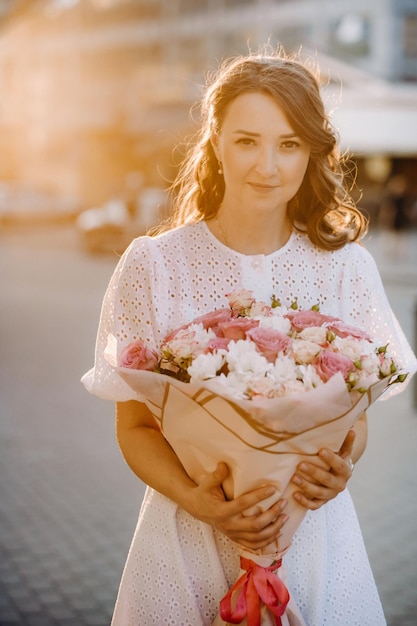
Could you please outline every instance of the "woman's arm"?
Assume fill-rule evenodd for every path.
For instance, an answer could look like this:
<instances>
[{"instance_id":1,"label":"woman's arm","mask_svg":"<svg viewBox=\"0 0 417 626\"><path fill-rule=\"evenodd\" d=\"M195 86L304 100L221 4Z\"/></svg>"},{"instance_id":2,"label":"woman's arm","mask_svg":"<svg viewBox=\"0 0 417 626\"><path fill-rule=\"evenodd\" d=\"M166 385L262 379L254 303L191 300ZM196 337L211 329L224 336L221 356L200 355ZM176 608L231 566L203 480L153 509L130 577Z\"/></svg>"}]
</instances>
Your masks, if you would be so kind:
<instances>
[{"instance_id":1,"label":"woman's arm","mask_svg":"<svg viewBox=\"0 0 417 626\"><path fill-rule=\"evenodd\" d=\"M347 435L339 451L335 452L325 448L319 451L319 456L326 464L329 469L323 469L313 463L307 463L303 462L299 464L292 480L298 487L300 491L293 493L298 502L307 508L314 510L319 508L328 501L332 499L345 489L348 481L352 474L351 460L355 464L362 455L366 447L368 430L366 413L364 412Z\"/></svg>"},{"instance_id":2,"label":"woman's arm","mask_svg":"<svg viewBox=\"0 0 417 626\"><path fill-rule=\"evenodd\" d=\"M263 513L261 508L253 515L247 517L242 515L247 510L259 504L274 493L274 488L270 486L262 487L243 495L231 501L227 501L221 486L228 474L228 468L224 463L220 463L214 472L205 476L198 485L190 479L172 448L164 438L146 405L135 401L116 404L117 432L117 439L124 458L134 473L145 483L175 502L194 517L217 528L231 539L252 550L263 548L270 544L278 535L287 518L282 512L285 506L285 501L279 501Z\"/></svg>"}]
</instances>

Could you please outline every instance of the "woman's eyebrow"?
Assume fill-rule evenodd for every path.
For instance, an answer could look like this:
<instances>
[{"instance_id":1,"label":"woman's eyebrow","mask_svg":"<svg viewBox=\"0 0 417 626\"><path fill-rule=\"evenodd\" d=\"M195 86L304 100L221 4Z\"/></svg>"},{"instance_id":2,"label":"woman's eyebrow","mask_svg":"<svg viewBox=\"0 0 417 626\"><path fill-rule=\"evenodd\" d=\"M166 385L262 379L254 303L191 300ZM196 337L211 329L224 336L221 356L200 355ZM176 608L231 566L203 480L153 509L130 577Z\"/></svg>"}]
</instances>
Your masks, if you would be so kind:
<instances>
[{"instance_id":1,"label":"woman's eyebrow","mask_svg":"<svg viewBox=\"0 0 417 626\"><path fill-rule=\"evenodd\" d=\"M239 129L234 131L234 134L243 134L251 136L258 137L260 136L260 133L253 132L242 129Z\"/></svg>"},{"instance_id":2,"label":"woman's eyebrow","mask_svg":"<svg viewBox=\"0 0 417 626\"><path fill-rule=\"evenodd\" d=\"M243 134L249 136L258 137L262 136L260 135L262 134L250 131L249 131L242 129L238 129L232 132L235 134ZM294 132L290 132L292 133L287 133L280 135L280 137L285 139L298 137L298 135Z\"/></svg>"}]
</instances>

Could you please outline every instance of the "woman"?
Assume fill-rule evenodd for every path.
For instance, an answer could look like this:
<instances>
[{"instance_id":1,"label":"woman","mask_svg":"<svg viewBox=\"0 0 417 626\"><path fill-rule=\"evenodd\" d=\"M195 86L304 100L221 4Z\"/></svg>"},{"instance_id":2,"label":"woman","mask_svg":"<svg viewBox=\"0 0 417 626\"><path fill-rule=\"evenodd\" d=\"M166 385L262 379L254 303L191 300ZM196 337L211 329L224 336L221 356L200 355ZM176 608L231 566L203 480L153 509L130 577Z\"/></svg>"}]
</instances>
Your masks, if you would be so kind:
<instances>
[{"instance_id":1,"label":"woman","mask_svg":"<svg viewBox=\"0 0 417 626\"><path fill-rule=\"evenodd\" d=\"M271 494L270 485L226 502L221 487L229 469L222 463L198 485L190 480L177 457L156 426L142 399L120 380L102 357L109 332L115 334L122 347L139 338L155 349L170 330L224 304L224 295L236 288L250 288L258 300L268 301L273 293L288 303L297 298L302 309L320 301L323 312L364 328L389 343L396 359L408 369L415 367L415 359L389 307L374 261L357 242L366 231L366 222L345 190L335 135L327 119L319 92L318 81L300 62L278 55L242 57L225 63L207 89L202 102L201 132L176 181L176 208L169 228L154 237L142 237L132 242L115 271L105 297L98 336L95 367L83 379L90 392L117 401L117 437L125 459L138 477L148 485L123 576L113 619L113 626L210 625L217 614L219 602L236 578L240 567L235 541L253 550L266 546L277 536L287 519L283 500L268 509L245 518L242 513ZM319 451L329 470L311 464L299 467L293 479L298 486L297 499L309 510L285 558L288 586L308 626L383 626L385 621L351 499L345 487L351 475L351 461L357 462L366 445L366 419L365 414L347 437L339 453Z\"/></svg>"}]
</instances>

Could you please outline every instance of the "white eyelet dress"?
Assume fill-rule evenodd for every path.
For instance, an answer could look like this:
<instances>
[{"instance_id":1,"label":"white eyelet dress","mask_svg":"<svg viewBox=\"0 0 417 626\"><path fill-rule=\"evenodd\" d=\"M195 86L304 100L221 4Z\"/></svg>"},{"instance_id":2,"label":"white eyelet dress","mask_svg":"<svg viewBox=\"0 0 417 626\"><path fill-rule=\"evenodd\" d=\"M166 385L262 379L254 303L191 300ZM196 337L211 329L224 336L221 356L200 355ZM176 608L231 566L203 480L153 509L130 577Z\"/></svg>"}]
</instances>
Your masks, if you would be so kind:
<instances>
[{"instance_id":1,"label":"white eyelet dress","mask_svg":"<svg viewBox=\"0 0 417 626\"><path fill-rule=\"evenodd\" d=\"M297 298L300 308L309 308L318 302L323 313L340 317L346 322L363 328L385 344L389 341L394 356L408 371L416 370L416 360L390 308L373 258L360 244L352 243L337 251L323 251L314 247L305 235L294 232L284 247L269 255L246 256L223 246L212 234L204 221L176 229L155 238L143 237L134 240L121 259L111 279L104 299L98 334L94 367L82 379L89 392L114 401L141 400L114 372L102 357L108 334L113 333L123 346L140 338L156 349L167 332L215 308L227 306L225 295L238 288L252 289L256 299L269 303L273 294L287 305ZM193 518L169 499L149 488L146 492L122 578L111 626L210 626L218 612L219 601L235 581L239 571L239 560L235 544L208 525ZM382 626L386 624L350 494L346 490L317 511L308 511L285 558L288 588L308 626Z\"/></svg>"}]
</instances>

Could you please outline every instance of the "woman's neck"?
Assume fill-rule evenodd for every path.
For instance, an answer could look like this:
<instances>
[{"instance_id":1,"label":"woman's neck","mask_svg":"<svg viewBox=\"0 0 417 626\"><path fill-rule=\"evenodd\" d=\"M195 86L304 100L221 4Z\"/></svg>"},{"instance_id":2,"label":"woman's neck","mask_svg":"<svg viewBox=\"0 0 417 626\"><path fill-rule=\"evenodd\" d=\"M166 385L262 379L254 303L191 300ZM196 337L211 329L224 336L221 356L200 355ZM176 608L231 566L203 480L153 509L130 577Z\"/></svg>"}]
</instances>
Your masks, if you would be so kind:
<instances>
[{"instance_id":1,"label":"woman's neck","mask_svg":"<svg viewBox=\"0 0 417 626\"><path fill-rule=\"evenodd\" d=\"M240 215L239 220L231 219L230 215L223 212L220 209L215 217L207 221L208 226L215 237L228 247L243 254L250 255L262 254L267 255L276 251L286 244L292 232L292 227L290 222L287 217L272 219L261 219L258 215L254 219L246 220Z\"/></svg>"}]
</instances>

